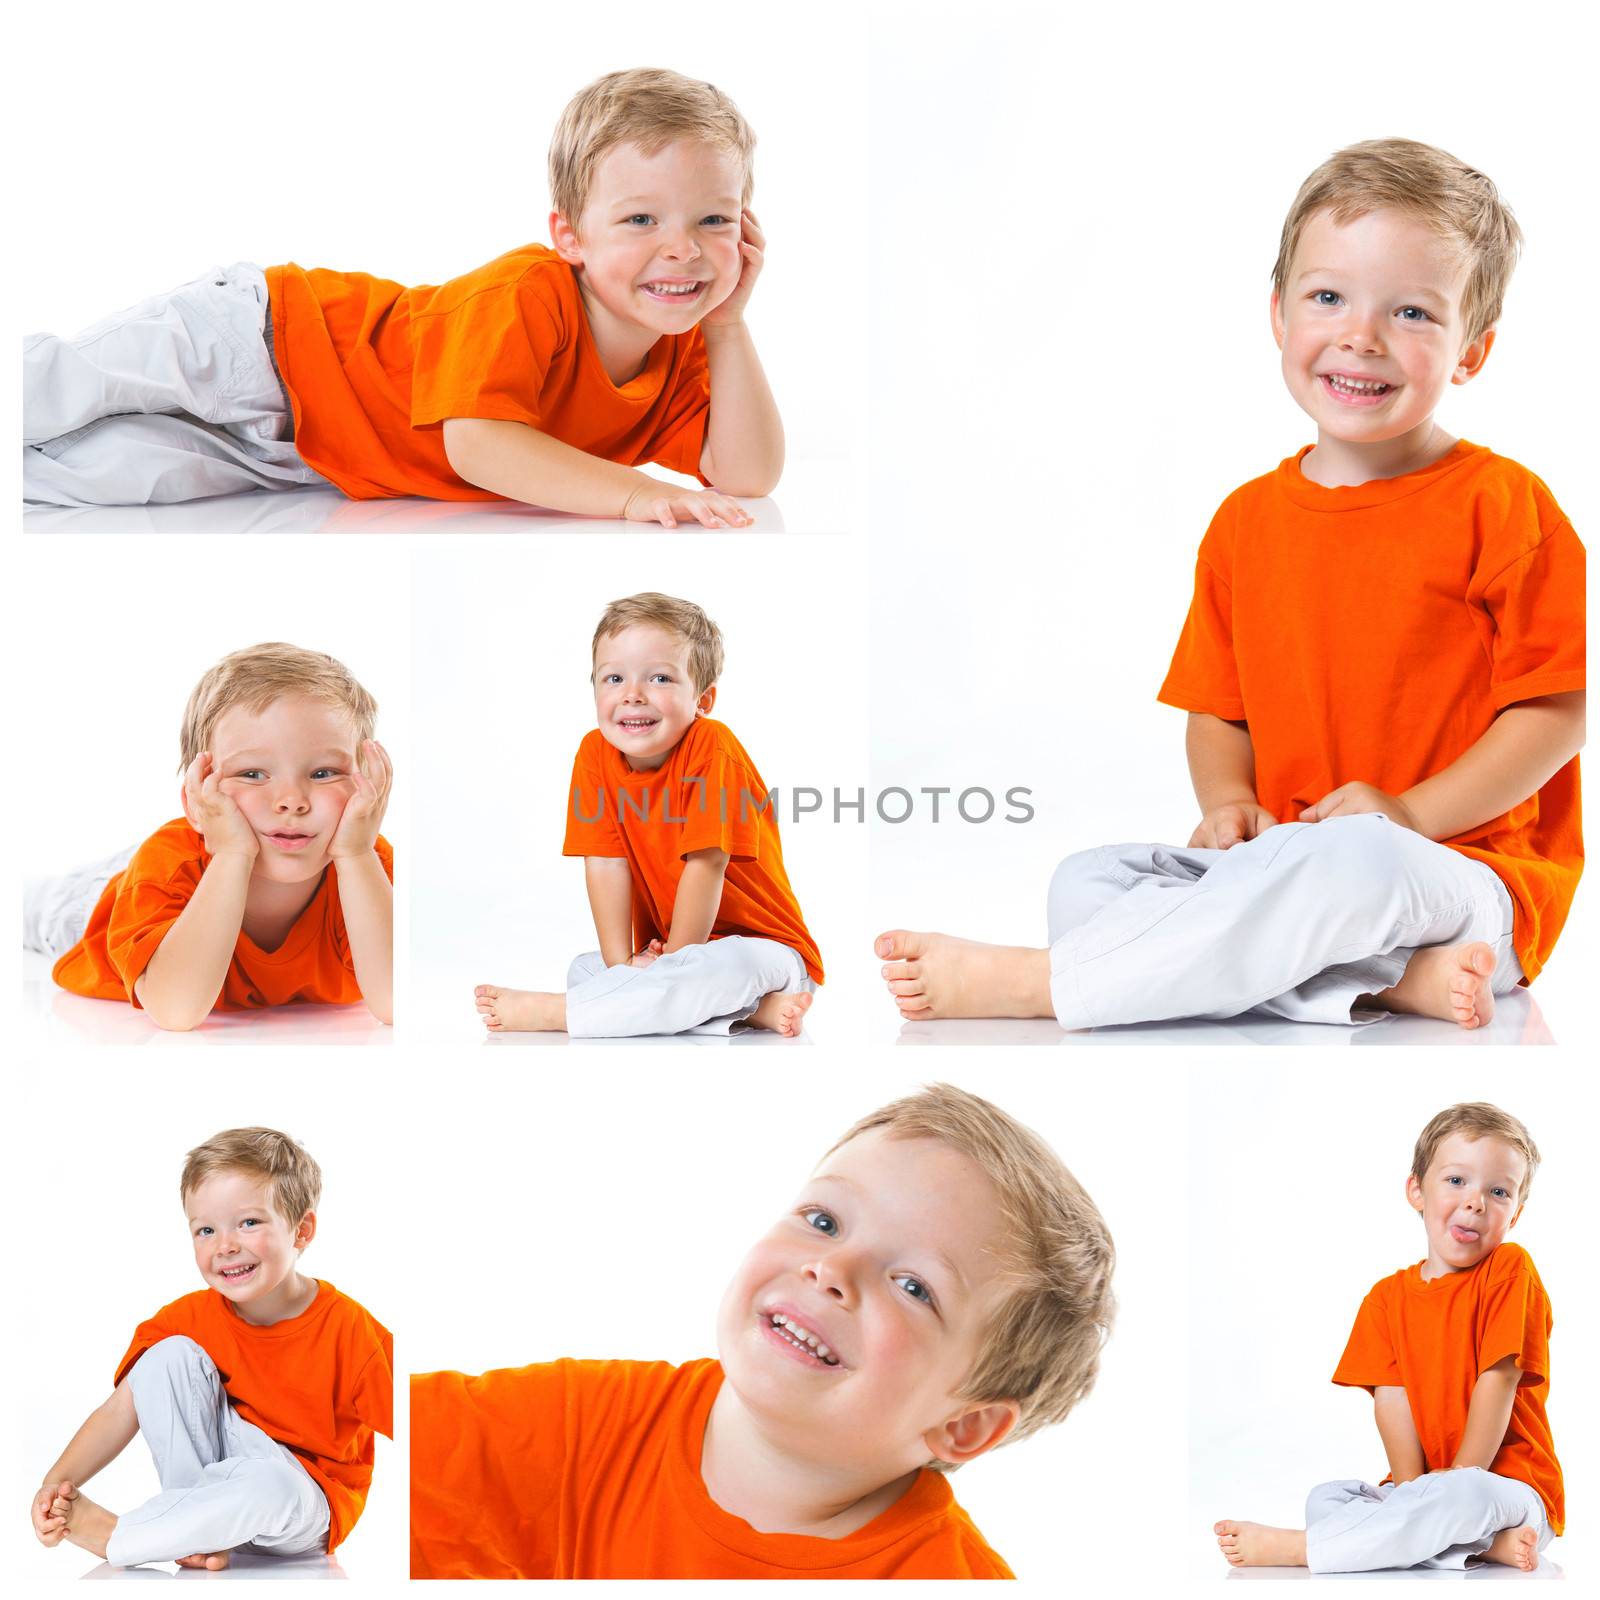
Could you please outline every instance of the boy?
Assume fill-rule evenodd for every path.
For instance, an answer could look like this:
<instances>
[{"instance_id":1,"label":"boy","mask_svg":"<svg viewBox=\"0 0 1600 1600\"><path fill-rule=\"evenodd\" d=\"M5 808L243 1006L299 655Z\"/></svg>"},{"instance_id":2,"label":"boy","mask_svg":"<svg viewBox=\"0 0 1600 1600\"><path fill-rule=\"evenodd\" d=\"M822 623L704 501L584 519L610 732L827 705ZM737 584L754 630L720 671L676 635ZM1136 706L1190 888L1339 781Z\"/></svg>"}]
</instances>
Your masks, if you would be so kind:
<instances>
[{"instance_id":1,"label":"boy","mask_svg":"<svg viewBox=\"0 0 1600 1600\"><path fill-rule=\"evenodd\" d=\"M577 1038L689 1032L725 1035L740 1025L798 1036L824 969L784 870L775 806L751 760L726 726L710 719L724 660L721 633L700 606L657 593L641 593L608 605L592 640L592 673L598 726L582 740L573 769L564 855L581 856L600 950L576 958L569 969L565 995L479 985L476 1006L490 1031L566 1031Z\"/></svg>"},{"instance_id":2,"label":"boy","mask_svg":"<svg viewBox=\"0 0 1600 1600\"><path fill-rule=\"evenodd\" d=\"M301 1276L298 1258L315 1235L322 1174L313 1158L289 1136L263 1127L226 1130L188 1153L179 1183L197 1265L207 1287L163 1307L139 1326L115 1373L113 1395L88 1418L45 1477L31 1507L35 1533L46 1546L68 1541L118 1566L172 1560L185 1567L223 1568L237 1547L279 1555L332 1552L356 1524L372 1477L375 1431L392 1437L392 1342L388 1330L330 1284ZM80 1486L122 1452L138 1432L151 1447L161 1493L120 1517L87 1498Z\"/></svg>"},{"instance_id":3,"label":"boy","mask_svg":"<svg viewBox=\"0 0 1600 1600\"><path fill-rule=\"evenodd\" d=\"M1333 1382L1369 1390L1391 1475L1380 1486L1341 1480L1312 1490L1303 1531L1223 1520L1213 1530L1232 1565L1307 1566L1315 1572L1348 1572L1413 1567L1460 1569L1481 1560L1533 1571L1543 1546L1565 1526L1562 1477L1545 1414L1551 1309L1533 1262L1520 1247L1503 1241L1519 1216L1540 1156L1522 1123L1490 1104L1456 1104L1432 1119L1418 1140L1405 1192L1426 1227L1427 1259L1378 1282L1364 1300Z\"/></svg>"},{"instance_id":4,"label":"boy","mask_svg":"<svg viewBox=\"0 0 1600 1600\"><path fill-rule=\"evenodd\" d=\"M249 489L331 482L353 498L516 499L559 511L674 525L681 516L715 528L753 521L729 496L769 494L783 468L783 428L743 317L763 262L764 237L749 207L754 136L732 102L713 86L660 70L610 73L587 87L567 106L550 147L552 249L527 245L442 286L407 287L361 273L236 264L119 315L68 341L40 334L25 342L24 498L59 505L171 502ZM651 460L714 487L687 491L634 469Z\"/></svg>"},{"instance_id":5,"label":"boy","mask_svg":"<svg viewBox=\"0 0 1600 1600\"><path fill-rule=\"evenodd\" d=\"M751 1250L726 1290L717 1319L719 1359L685 1363L567 1360L472 1376L441 1371L412 1379L412 1577L1006 1577L1012 1574L954 1500L944 1473L1065 1416L1092 1386L1111 1316L1112 1241L1092 1201L1045 1143L992 1104L941 1084L863 1117L828 1153L791 1208Z\"/></svg>"},{"instance_id":6,"label":"boy","mask_svg":"<svg viewBox=\"0 0 1600 1600\"><path fill-rule=\"evenodd\" d=\"M1348 1024L1403 1010L1478 1028L1492 1018L1495 995L1538 976L1564 923L1582 865L1577 753L1584 737L1583 548L1545 486L1523 467L1444 433L1433 416L1445 388L1473 380L1487 359L1521 234L1489 180L1441 151L1405 139L1361 143L1332 156L1302 187L1284 227L1270 310L1286 384L1317 427L1317 441L1226 500L1201 545L1193 604L1160 698L1189 712L1188 761L1202 817L1186 847L1118 845L1069 857L1050 886L1048 950L1007 948L895 929L876 941L884 977L904 1016L1054 1016L1068 1029L1259 1010L1291 1019Z\"/></svg>"},{"instance_id":7,"label":"boy","mask_svg":"<svg viewBox=\"0 0 1600 1600\"><path fill-rule=\"evenodd\" d=\"M393 777L389 757L372 736L377 702L333 657L272 642L232 653L204 674L189 699L181 732L182 818L168 823L133 851L73 877L30 884L25 906L25 943L59 956L52 975L61 987L87 997L131 1001L163 1029L183 1031L197 1027L215 1009L247 1009L304 1001L346 1005L362 999L381 1022L392 1021L392 850L379 833Z\"/></svg>"}]
</instances>

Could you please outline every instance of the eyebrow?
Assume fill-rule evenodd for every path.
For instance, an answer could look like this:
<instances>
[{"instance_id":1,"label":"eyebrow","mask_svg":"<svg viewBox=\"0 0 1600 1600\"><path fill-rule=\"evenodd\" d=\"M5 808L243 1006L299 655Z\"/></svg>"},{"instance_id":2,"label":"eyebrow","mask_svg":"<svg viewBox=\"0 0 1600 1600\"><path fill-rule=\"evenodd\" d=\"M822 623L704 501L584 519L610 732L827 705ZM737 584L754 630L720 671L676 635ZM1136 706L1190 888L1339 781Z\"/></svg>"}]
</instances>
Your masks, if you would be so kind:
<instances>
[{"instance_id":1,"label":"eyebrow","mask_svg":"<svg viewBox=\"0 0 1600 1600\"><path fill-rule=\"evenodd\" d=\"M620 198L613 203L618 206L657 205L661 200L661 196L640 195ZM731 195L715 196L707 203L726 208L738 204Z\"/></svg>"},{"instance_id":2,"label":"eyebrow","mask_svg":"<svg viewBox=\"0 0 1600 1600\"><path fill-rule=\"evenodd\" d=\"M1400 291L1403 298L1432 298L1442 304L1448 303L1448 295L1433 287L1413 287ZM1309 277L1322 276L1339 277L1344 269L1320 266L1307 268L1295 274L1293 282L1297 285Z\"/></svg>"},{"instance_id":3,"label":"eyebrow","mask_svg":"<svg viewBox=\"0 0 1600 1600\"><path fill-rule=\"evenodd\" d=\"M227 753L223 758L224 762L240 760L252 757L267 757L273 753L264 749L248 748L240 751ZM352 752L336 747L328 746L312 753L311 759L320 760L332 756L340 760L349 760Z\"/></svg>"},{"instance_id":4,"label":"eyebrow","mask_svg":"<svg viewBox=\"0 0 1600 1600\"><path fill-rule=\"evenodd\" d=\"M686 666L665 657L658 660L641 662L641 666L647 669L666 667L676 671L684 671ZM628 663L617 661L603 661L598 663L595 669L597 673L626 666Z\"/></svg>"}]
</instances>

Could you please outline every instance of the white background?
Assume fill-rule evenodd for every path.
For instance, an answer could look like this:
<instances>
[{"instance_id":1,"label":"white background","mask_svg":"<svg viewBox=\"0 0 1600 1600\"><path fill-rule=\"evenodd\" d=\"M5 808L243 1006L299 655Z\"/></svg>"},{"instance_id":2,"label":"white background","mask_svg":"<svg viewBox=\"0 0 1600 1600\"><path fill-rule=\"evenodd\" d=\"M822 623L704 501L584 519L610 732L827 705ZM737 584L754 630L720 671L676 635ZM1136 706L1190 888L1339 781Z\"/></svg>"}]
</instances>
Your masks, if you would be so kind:
<instances>
[{"instance_id":1,"label":"white background","mask_svg":"<svg viewBox=\"0 0 1600 1600\"><path fill-rule=\"evenodd\" d=\"M1442 1065L1433 1056L1400 1072L1366 1058L1331 1081L1248 1063L1232 1071L1223 1090L1197 1083L1191 1097L1190 1205L1187 1210L1190 1323L1190 1570L1214 1576L1222 1560L1206 1537L1214 1521L1228 1517L1301 1528L1306 1492L1337 1477L1379 1481L1387 1467L1367 1394L1330 1383L1362 1299L1375 1282L1427 1255L1423 1225L1403 1193L1416 1137L1435 1113L1460 1101L1489 1100L1523 1121L1543 1157L1522 1215L1508 1238L1530 1252L1550 1298L1553 1315L1548 1416L1563 1472L1573 1532L1547 1553L1574 1577L1592 1571L1593 1527L1586 1509L1600 1490L1600 1460L1593 1423L1600 1390L1592 1354L1600 1340L1593 1283L1592 1227L1588 1206L1596 1096L1569 1073L1510 1072L1498 1054Z\"/></svg>"},{"instance_id":2,"label":"white background","mask_svg":"<svg viewBox=\"0 0 1600 1600\"><path fill-rule=\"evenodd\" d=\"M569 1353L701 1354L722 1280L806 1165L855 1114L905 1085L872 1046L971 1039L971 1030L900 1031L891 1008L866 1009L874 963L849 969L850 936L902 921L1004 940L1043 940L1043 887L1062 852L1111 837L1185 836L1193 820L1177 714L1153 702L1186 606L1195 545L1220 498L1307 442L1266 329L1267 281L1283 214L1301 178L1334 147L1397 133L1437 142L1494 175L1529 237L1487 372L1442 411L1443 424L1530 465L1583 531L1593 524L1585 331L1593 250L1591 41L1565 5L1147 7L1099 18L1045 5L577 6L355 4L35 9L13 28L12 138L24 239L7 258L11 325L64 331L223 259L296 260L434 282L544 233L544 146L561 103L598 72L652 61L707 75L730 89L760 134L755 203L771 247L750 319L785 412L792 468L773 505L790 532L853 531L832 558L798 546L704 539L595 538L583 590L528 589L517 628L587 641L592 599L652 586L705 597L737 643L724 691L756 694L758 592L785 642L792 582L807 597L799 665L845 687L836 722L870 731L877 783L1032 784L1040 816L1027 828L877 829L870 875L827 905L806 829L785 830L786 855L830 967L805 1074L785 1073L781 1098L755 1068L622 1048L541 1080L461 1039L372 1058L273 1054L244 1079L186 1070L165 1053L29 1061L5 1091L24 1156L5 1175L8 1210L27 1237L13 1275L38 1317L3 1342L35 1401L9 1538L44 1449L97 1398L106 1341L187 1280L179 1226L158 1271L133 1244L41 1247L69 1195L105 1180L154 1207L192 1129L274 1117L302 1132L323 1159L403 1132L405 1193L370 1185L406 1242L391 1290L364 1295L426 1364L474 1365ZM981 1525L1022 1570L1157 1582L1192 1557L1196 1575L1224 1576L1201 1524L1219 1514L1291 1515L1301 1476L1341 1470L1368 1442L1359 1402L1326 1387L1326 1352L1372 1279L1416 1254L1397 1187L1416 1126L1441 1103L1483 1093L1526 1115L1549 1160L1518 1236L1533 1250L1558 1308L1553 1419L1576 1486L1592 1402L1574 1358L1594 1297L1555 1204L1583 1160L1561 1147L1595 1122L1573 1087L1595 949L1586 889L1536 998L1561 1052L1440 1051L1312 1077L1298 1051L1180 1051L1131 1048L1101 1084L1076 1063L957 1050L938 1073L989 1094L1047 1132L1101 1203L1120 1245L1122 1317L1098 1391L1070 1422L957 1478ZM158 798L169 803L176 717L198 667L234 643L274 570L357 625L375 590L329 582L326 553L267 556L190 537L179 559L104 568L81 544L12 542L6 563L10 621L37 619L11 663L13 770L3 812L29 858L50 818L88 797L69 857L116 816L132 773L96 771L89 701L58 688L95 643L83 596L103 583L145 626L116 711L155 706ZM1319 1429L1302 1462L1283 1455L1287 1428L1207 1452L1272 1491L1236 1505L1149 1487L1182 1465L1189 1230L1247 1239L1265 1211L1301 1214L1300 1141L1326 1123L1383 1168L1299 1237L1297 1255L1352 1241L1314 1351L1273 1379L1286 1416ZM472 816L480 747L422 749L409 858L482 870ZM458 569L490 610L526 567L383 506L359 559L395 573L415 554ZM530 816L510 843L551 894L522 908L559 967L587 912L549 831ZM457 709L476 737L567 757L586 694L578 677L545 699L557 733L478 721L508 685L477 679ZM617 1074L629 1073L641 1130L692 1104L694 1134L651 1140L680 1165L667 1192L635 1181L640 1138L619 1138ZM691 1254L641 1228L624 1260L596 1257L626 1216L674 1217L691 1191L712 1238L682 1286L670 1269ZM1240 1278L1276 1271L1272 1255L1248 1255L1196 1289L1196 1325L1232 1326L1224 1301ZM550 1214L463 1205L463 1197L571 1172ZM347 1551L353 1575L393 1569L378 1495ZM1181 1072L1209 1113L1199 1159L1180 1157ZM140 685L145 654L165 647L186 663L176 697ZM394 675L342 647L383 703L382 736L396 748ZM1258 1375L1237 1364L1216 1387L1215 1411L1257 1405ZM128 1111L104 1083L135 1086L151 1109L146 1134L109 1141ZM775 783L761 701L734 728ZM464 796L440 823L423 808L423 767ZM1263 1129L1254 1102L1301 1084L1318 1092ZM1320 1044L1397 1042L1390 1025L1298 1035ZM485 1228L522 1252L515 1271L481 1260ZM656 1291L645 1318L613 1297L641 1272ZM776 744L818 720L808 701L779 710ZM1065 1121L1033 1102L1049 1090L1093 1102ZM1243 1028L1203 1035L1230 1044L1281 1043ZM1048 1024L980 1036L1059 1040ZM58 1260L69 1292L34 1296ZM512 950L491 923L459 936ZM455 646L419 639L417 669Z\"/></svg>"},{"instance_id":3,"label":"white background","mask_svg":"<svg viewBox=\"0 0 1600 1600\"><path fill-rule=\"evenodd\" d=\"M0 1519L0 1557L9 1576L75 1578L100 1567L94 1558L65 1544L48 1551L35 1542L25 1513L35 1488L80 1424L111 1392L111 1379L138 1323L183 1294L202 1288L177 1190L186 1151L228 1126L275 1126L300 1141L323 1168L317 1235L300 1260L306 1275L326 1279L361 1304L396 1335L397 1370L402 1370L409 1258L403 1230L394 1225L412 1181L400 1142L370 1136L371 1085L343 1069L337 1052L302 1051L264 1072L198 1077L178 1096L170 1077L124 1070L113 1052L97 1052L71 1069L70 1117L33 1120L34 1137L9 1142L7 1182L12 1197L29 1196L27 1229L40 1240L14 1285L6 1348L13 1422L4 1470L9 1515ZM351 1578L404 1578L406 1521L404 1451L379 1437L373 1484L364 1513L336 1558ZM159 1490L144 1441L137 1438L84 1492L114 1512L127 1511ZM30 1054L11 1065L36 1087L61 1072L60 1061Z\"/></svg>"},{"instance_id":4,"label":"white background","mask_svg":"<svg viewBox=\"0 0 1600 1600\"><path fill-rule=\"evenodd\" d=\"M412 1242L431 1263L427 1295L417 1297L407 1345L415 1371L447 1366L474 1371L571 1355L682 1361L714 1352L716 1308L740 1260L784 1211L829 1146L861 1115L922 1085L922 1078L882 1055L840 1074L821 1050L799 1059L807 1070L769 1073L719 1055L625 1057L588 1055L582 1073L529 1075L515 1058L494 1059L468 1096L446 1098L427 1112L438 1175L453 1203L421 1214ZM1170 1190L1147 1176L1182 1169L1182 1133L1176 1116L1144 1132L1136 1160L1107 1134L1137 1121L1151 1094L1181 1100L1181 1078L1170 1068L1099 1082L986 1063L977 1051L941 1056L939 1076L988 1098L1048 1139L1096 1202L1116 1241L1118 1319L1095 1391L1065 1422L964 1468L950 1481L958 1499L1014 1571L1038 1582L1102 1593L1129 1570L1130 1503L1137 1501L1139 1563L1174 1569L1182 1524L1183 1310L1175 1252L1182 1234Z\"/></svg>"}]
</instances>

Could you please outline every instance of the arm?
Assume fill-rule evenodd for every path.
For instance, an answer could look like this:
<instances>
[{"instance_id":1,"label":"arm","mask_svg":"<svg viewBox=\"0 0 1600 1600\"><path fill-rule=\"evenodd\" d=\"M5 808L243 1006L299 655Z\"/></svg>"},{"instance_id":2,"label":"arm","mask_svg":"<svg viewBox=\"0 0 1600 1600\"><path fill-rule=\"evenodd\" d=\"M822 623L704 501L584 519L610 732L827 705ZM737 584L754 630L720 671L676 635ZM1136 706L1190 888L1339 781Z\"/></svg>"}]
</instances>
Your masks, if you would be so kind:
<instances>
[{"instance_id":1,"label":"arm","mask_svg":"<svg viewBox=\"0 0 1600 1600\"><path fill-rule=\"evenodd\" d=\"M65 1531L65 1520L52 1515L51 1507L58 1485L64 1480L80 1487L119 1455L138 1433L138 1422L130 1390L125 1381L83 1423L53 1466L49 1469L33 1501L32 1518L36 1536L47 1545L57 1544Z\"/></svg>"},{"instance_id":2,"label":"arm","mask_svg":"<svg viewBox=\"0 0 1600 1600\"><path fill-rule=\"evenodd\" d=\"M212 856L192 897L163 939L133 987L140 1004L158 1027L171 1031L191 1031L207 1018L221 993L242 927L254 856L232 851Z\"/></svg>"},{"instance_id":3,"label":"arm","mask_svg":"<svg viewBox=\"0 0 1600 1600\"><path fill-rule=\"evenodd\" d=\"M729 855L718 847L692 851L687 855L674 902L671 928L666 947L667 953L695 944L703 944L709 940L718 913Z\"/></svg>"},{"instance_id":4,"label":"arm","mask_svg":"<svg viewBox=\"0 0 1600 1600\"><path fill-rule=\"evenodd\" d=\"M1429 838L1439 840L1456 837L1500 816L1532 795L1583 748L1585 733L1585 692L1581 690L1516 703L1500 713L1483 735L1449 766L1396 797L1369 784L1355 781L1340 786L1301 813L1302 820L1313 822L1335 815L1377 811Z\"/></svg>"},{"instance_id":5,"label":"arm","mask_svg":"<svg viewBox=\"0 0 1600 1600\"><path fill-rule=\"evenodd\" d=\"M607 967L627 964L632 956L632 881L630 865L624 857L584 857L586 888L602 957Z\"/></svg>"},{"instance_id":6,"label":"arm","mask_svg":"<svg viewBox=\"0 0 1600 1600\"><path fill-rule=\"evenodd\" d=\"M701 474L724 493L758 497L770 494L781 476L786 451L782 421L743 315L764 262L765 239L753 214L747 211L741 217L741 275L734 292L705 318L701 326L708 359L712 404L701 460Z\"/></svg>"},{"instance_id":7,"label":"arm","mask_svg":"<svg viewBox=\"0 0 1600 1600\"><path fill-rule=\"evenodd\" d=\"M1503 1445L1521 1375L1514 1356L1507 1356L1480 1374L1474 1386L1469 1404L1467 1419L1459 1447L1451 1464L1453 1468L1481 1467L1489 1470Z\"/></svg>"},{"instance_id":8,"label":"arm","mask_svg":"<svg viewBox=\"0 0 1600 1600\"><path fill-rule=\"evenodd\" d=\"M1189 713L1186 732L1186 752L1193 788L1203 815L1189 842L1191 847L1226 849L1276 824L1276 818L1258 804L1256 795L1253 747L1247 725L1203 713Z\"/></svg>"},{"instance_id":9,"label":"arm","mask_svg":"<svg viewBox=\"0 0 1600 1600\"><path fill-rule=\"evenodd\" d=\"M1396 1386L1379 1386L1374 1391L1375 1420L1381 1438L1394 1482L1398 1484L1423 1476L1427 1470L1425 1455L1410 1407L1406 1389Z\"/></svg>"},{"instance_id":10,"label":"arm","mask_svg":"<svg viewBox=\"0 0 1600 1600\"><path fill-rule=\"evenodd\" d=\"M716 491L684 490L618 463L600 459L517 421L452 417L443 423L444 450L451 467L463 480L511 499L553 510L578 514L656 522L672 528L678 515L692 518L709 527L746 526L753 520L737 504Z\"/></svg>"},{"instance_id":11,"label":"arm","mask_svg":"<svg viewBox=\"0 0 1600 1600\"><path fill-rule=\"evenodd\" d=\"M353 787L327 851L337 876L339 897L357 983L370 1012L382 1023L393 1024L393 890L375 847L392 785L392 764L383 746L370 738L362 744L361 761L351 776Z\"/></svg>"}]
</instances>

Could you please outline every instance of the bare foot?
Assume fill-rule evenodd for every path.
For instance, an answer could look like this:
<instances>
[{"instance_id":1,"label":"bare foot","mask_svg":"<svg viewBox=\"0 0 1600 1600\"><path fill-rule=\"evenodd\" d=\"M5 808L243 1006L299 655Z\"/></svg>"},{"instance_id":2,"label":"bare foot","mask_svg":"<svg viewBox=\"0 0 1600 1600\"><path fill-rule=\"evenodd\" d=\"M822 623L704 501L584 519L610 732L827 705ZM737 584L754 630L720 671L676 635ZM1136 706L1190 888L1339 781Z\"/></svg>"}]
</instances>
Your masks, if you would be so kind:
<instances>
[{"instance_id":1,"label":"bare foot","mask_svg":"<svg viewBox=\"0 0 1600 1600\"><path fill-rule=\"evenodd\" d=\"M85 1496L70 1482L62 1482L52 1505L53 1514L66 1520L65 1537L71 1543L102 1559L106 1559L107 1541L117 1525L117 1517Z\"/></svg>"},{"instance_id":2,"label":"bare foot","mask_svg":"<svg viewBox=\"0 0 1600 1600\"><path fill-rule=\"evenodd\" d=\"M1375 996L1377 1004L1392 1011L1422 1015L1453 1022L1468 1029L1484 1026L1493 1018L1494 1006L1491 981L1495 968L1495 955L1487 943L1477 942L1455 946L1435 946L1418 949L1412 956L1399 983Z\"/></svg>"},{"instance_id":3,"label":"bare foot","mask_svg":"<svg viewBox=\"0 0 1600 1600\"><path fill-rule=\"evenodd\" d=\"M764 996L754 1011L746 1020L750 1026L776 1032L785 1037L796 1037L801 1033L805 1014L812 1004L815 996L806 992L774 992Z\"/></svg>"},{"instance_id":4,"label":"bare foot","mask_svg":"<svg viewBox=\"0 0 1600 1600\"><path fill-rule=\"evenodd\" d=\"M1496 1535L1483 1557L1484 1561L1508 1565L1524 1571L1534 1571L1539 1563L1537 1530L1530 1525L1503 1530Z\"/></svg>"},{"instance_id":5,"label":"bare foot","mask_svg":"<svg viewBox=\"0 0 1600 1600\"><path fill-rule=\"evenodd\" d=\"M877 938L874 951L885 963L880 972L905 1019L919 1021L943 1018L1053 1018L1049 987L1050 971L1048 950L987 944L938 933L892 930Z\"/></svg>"},{"instance_id":6,"label":"bare foot","mask_svg":"<svg viewBox=\"0 0 1600 1600\"><path fill-rule=\"evenodd\" d=\"M227 1567L230 1561L230 1554L226 1551L175 1558L175 1564L181 1567L211 1570L221 1570Z\"/></svg>"},{"instance_id":7,"label":"bare foot","mask_svg":"<svg viewBox=\"0 0 1600 1600\"><path fill-rule=\"evenodd\" d=\"M1237 1566L1306 1566L1305 1530L1280 1528L1243 1521L1224 1520L1213 1525L1220 1549L1230 1564Z\"/></svg>"},{"instance_id":8,"label":"bare foot","mask_svg":"<svg viewBox=\"0 0 1600 1600\"><path fill-rule=\"evenodd\" d=\"M525 991L480 984L475 991L476 1008L489 1031L564 1031L566 1027L565 994Z\"/></svg>"}]
</instances>

